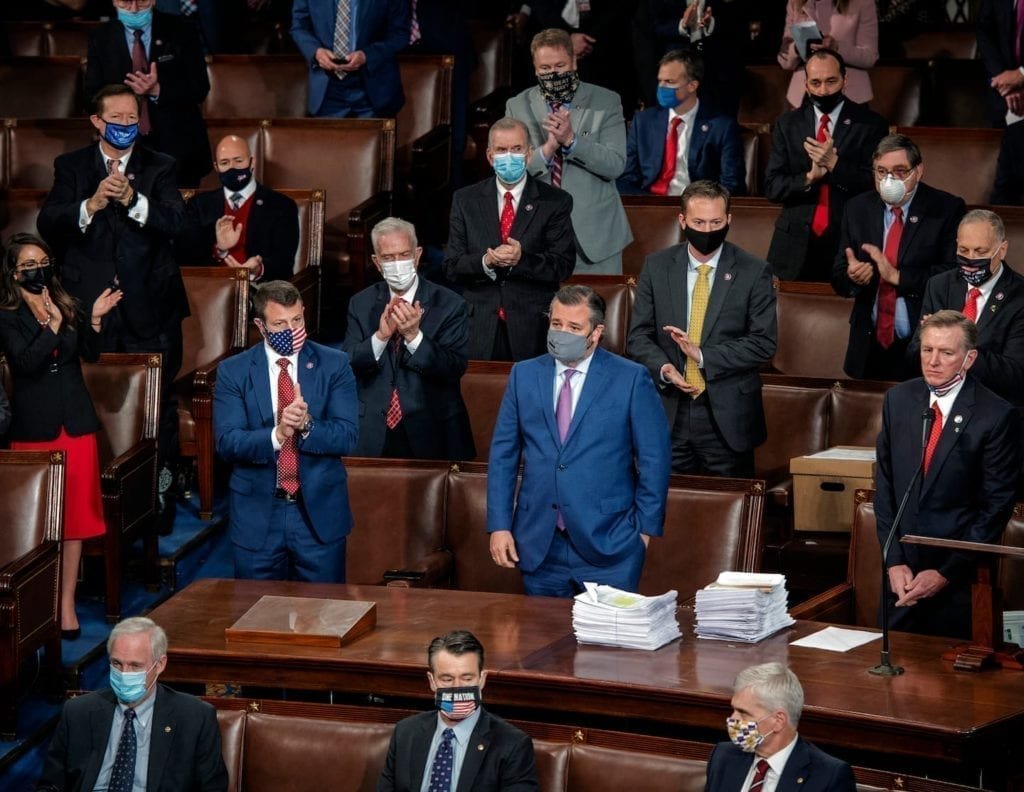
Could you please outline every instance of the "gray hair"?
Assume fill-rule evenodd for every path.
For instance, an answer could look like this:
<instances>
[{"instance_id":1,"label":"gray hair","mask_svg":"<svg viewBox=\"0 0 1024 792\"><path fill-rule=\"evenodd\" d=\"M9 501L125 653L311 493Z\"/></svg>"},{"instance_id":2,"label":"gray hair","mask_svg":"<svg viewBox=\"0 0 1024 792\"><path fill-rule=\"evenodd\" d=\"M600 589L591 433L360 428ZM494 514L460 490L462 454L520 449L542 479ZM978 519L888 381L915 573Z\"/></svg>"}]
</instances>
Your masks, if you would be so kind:
<instances>
[{"instance_id":1,"label":"gray hair","mask_svg":"<svg viewBox=\"0 0 1024 792\"><path fill-rule=\"evenodd\" d=\"M528 128L524 122L518 119L509 117L503 117L495 122L490 128L488 134L488 149L493 148L493 134L497 131L510 131L517 130L521 131L528 146L530 145L530 137Z\"/></svg>"},{"instance_id":2,"label":"gray hair","mask_svg":"<svg viewBox=\"0 0 1024 792\"><path fill-rule=\"evenodd\" d=\"M411 246L414 250L418 245L415 226L411 223L403 219L395 217L387 217L376 224L371 231L371 241L375 253L377 252L378 244L381 237L397 233L405 234L411 242Z\"/></svg>"},{"instance_id":3,"label":"gray hair","mask_svg":"<svg viewBox=\"0 0 1024 792\"><path fill-rule=\"evenodd\" d=\"M734 694L749 689L764 708L773 712L781 710L786 713L791 726L795 729L799 721L804 701L804 695L801 684L795 674L783 664L776 662L772 662L748 667L739 673L734 684Z\"/></svg>"},{"instance_id":4,"label":"gray hair","mask_svg":"<svg viewBox=\"0 0 1024 792\"><path fill-rule=\"evenodd\" d=\"M107 643L107 652L110 656L115 640L122 636L148 633L152 654L152 659L156 661L167 653L167 639L165 631L157 624L147 617L130 617L118 623L110 632Z\"/></svg>"},{"instance_id":5,"label":"gray hair","mask_svg":"<svg viewBox=\"0 0 1024 792\"><path fill-rule=\"evenodd\" d=\"M958 231L966 225L976 223L987 223L992 229L999 243L1005 240L1006 237L1004 224L1000 216L994 212L986 209L974 209L967 212L962 218L958 226Z\"/></svg>"}]
</instances>

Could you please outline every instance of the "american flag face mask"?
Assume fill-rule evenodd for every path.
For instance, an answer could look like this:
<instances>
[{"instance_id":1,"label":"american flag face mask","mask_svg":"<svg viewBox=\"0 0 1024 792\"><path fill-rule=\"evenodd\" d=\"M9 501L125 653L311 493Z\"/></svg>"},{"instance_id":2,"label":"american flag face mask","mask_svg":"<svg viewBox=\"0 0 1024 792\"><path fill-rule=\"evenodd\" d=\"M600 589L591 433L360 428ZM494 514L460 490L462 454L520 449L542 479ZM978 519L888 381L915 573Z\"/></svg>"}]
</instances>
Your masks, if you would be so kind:
<instances>
[{"instance_id":1,"label":"american flag face mask","mask_svg":"<svg viewBox=\"0 0 1024 792\"><path fill-rule=\"evenodd\" d=\"M473 714L479 706L481 699L479 686L437 688L435 692L435 703L438 710L451 720L462 720Z\"/></svg>"}]
</instances>

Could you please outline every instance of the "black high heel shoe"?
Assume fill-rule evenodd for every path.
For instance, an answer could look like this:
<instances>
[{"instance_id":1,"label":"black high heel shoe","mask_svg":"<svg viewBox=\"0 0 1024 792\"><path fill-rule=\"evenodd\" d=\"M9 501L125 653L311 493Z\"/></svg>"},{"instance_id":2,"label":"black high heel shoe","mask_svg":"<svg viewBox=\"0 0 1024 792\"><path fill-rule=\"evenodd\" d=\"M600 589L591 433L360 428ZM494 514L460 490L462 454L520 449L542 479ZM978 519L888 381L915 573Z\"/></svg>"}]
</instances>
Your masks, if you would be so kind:
<instances>
[{"instance_id":1,"label":"black high heel shoe","mask_svg":"<svg viewBox=\"0 0 1024 792\"><path fill-rule=\"evenodd\" d=\"M67 629L61 629L61 635L62 639L71 641L76 640L80 637L81 633L81 628Z\"/></svg>"}]
</instances>

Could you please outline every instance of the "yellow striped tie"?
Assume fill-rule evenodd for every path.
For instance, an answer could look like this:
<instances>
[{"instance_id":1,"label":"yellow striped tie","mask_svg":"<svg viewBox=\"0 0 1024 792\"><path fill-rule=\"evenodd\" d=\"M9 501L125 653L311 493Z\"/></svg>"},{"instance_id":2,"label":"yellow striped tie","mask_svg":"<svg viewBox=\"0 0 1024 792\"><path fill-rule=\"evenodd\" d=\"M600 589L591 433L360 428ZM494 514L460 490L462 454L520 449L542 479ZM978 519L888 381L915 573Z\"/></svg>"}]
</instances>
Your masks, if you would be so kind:
<instances>
[{"instance_id":1,"label":"yellow striped tie","mask_svg":"<svg viewBox=\"0 0 1024 792\"><path fill-rule=\"evenodd\" d=\"M698 278L694 287L690 310L688 333L689 340L697 346L701 343L703 325L708 304L710 291L709 274L712 268L707 263L697 266ZM694 394L694 398L706 389L705 381L696 361L687 358L684 376L686 383L697 388L698 392Z\"/></svg>"}]
</instances>

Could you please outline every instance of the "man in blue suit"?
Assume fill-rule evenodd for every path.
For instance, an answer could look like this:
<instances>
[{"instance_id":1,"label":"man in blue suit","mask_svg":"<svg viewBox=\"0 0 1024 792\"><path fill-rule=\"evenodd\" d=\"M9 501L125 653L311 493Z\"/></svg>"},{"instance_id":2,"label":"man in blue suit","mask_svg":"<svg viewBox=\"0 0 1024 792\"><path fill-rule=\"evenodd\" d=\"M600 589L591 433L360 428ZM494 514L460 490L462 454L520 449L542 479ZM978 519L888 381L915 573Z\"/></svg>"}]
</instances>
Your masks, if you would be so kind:
<instances>
[{"instance_id":1,"label":"man in blue suit","mask_svg":"<svg viewBox=\"0 0 1024 792\"><path fill-rule=\"evenodd\" d=\"M547 344L550 353L514 365L493 432L487 484L487 521L492 559L501 567L520 567L527 594L569 597L580 591L584 582L596 582L636 591L650 537L662 535L670 465L669 429L654 386L645 368L598 347L604 327L604 300L586 285L563 285L551 303ZM521 488L515 498L520 459L523 463Z\"/></svg>"},{"instance_id":2,"label":"man in blue suit","mask_svg":"<svg viewBox=\"0 0 1024 792\"><path fill-rule=\"evenodd\" d=\"M802 686L794 673L779 662L772 662L746 668L736 677L732 702L733 712L726 722L730 741L717 744L708 761L705 792L736 792L740 790L774 789L807 792L854 792L856 785L852 770L847 763L830 756L801 738L796 731L804 701Z\"/></svg>"},{"instance_id":3,"label":"man in blue suit","mask_svg":"<svg viewBox=\"0 0 1024 792\"><path fill-rule=\"evenodd\" d=\"M704 74L703 61L698 54L676 50L666 54L659 63L657 96L659 106L646 109L635 116L628 133L626 166L617 183L619 192L625 194L679 195L690 182L706 179L721 183L733 195L743 195L746 187L746 173L740 129L733 117L718 114L710 103L698 100L698 89Z\"/></svg>"},{"instance_id":4,"label":"man in blue suit","mask_svg":"<svg viewBox=\"0 0 1024 792\"><path fill-rule=\"evenodd\" d=\"M339 457L351 453L357 440L358 408L355 379L345 353L306 340L302 301L296 288L286 280L263 283L253 298L255 321L266 342L224 361L218 368L213 417L217 453L233 465L229 488L229 532L233 544L236 577L256 579L293 579L322 582L344 582L346 538L352 526L345 469Z\"/></svg>"},{"instance_id":5,"label":"man in blue suit","mask_svg":"<svg viewBox=\"0 0 1024 792\"><path fill-rule=\"evenodd\" d=\"M410 43L411 8L408 0L296 0L293 5L291 35L309 65L308 112L315 116L346 117L390 117L395 115L405 102L396 55Z\"/></svg>"}]
</instances>

